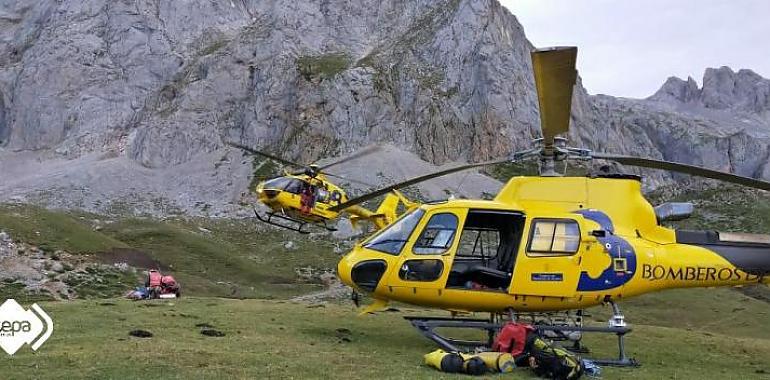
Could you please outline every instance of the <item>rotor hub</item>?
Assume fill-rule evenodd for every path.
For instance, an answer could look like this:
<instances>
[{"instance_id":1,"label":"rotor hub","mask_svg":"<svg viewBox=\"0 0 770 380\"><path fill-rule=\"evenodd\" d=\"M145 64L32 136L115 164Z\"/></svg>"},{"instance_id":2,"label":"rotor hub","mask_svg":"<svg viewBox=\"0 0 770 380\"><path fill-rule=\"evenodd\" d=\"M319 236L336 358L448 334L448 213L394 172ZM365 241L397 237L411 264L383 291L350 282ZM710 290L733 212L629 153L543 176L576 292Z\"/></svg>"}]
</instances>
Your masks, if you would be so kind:
<instances>
[{"instance_id":1,"label":"rotor hub","mask_svg":"<svg viewBox=\"0 0 770 380\"><path fill-rule=\"evenodd\" d=\"M546 144L543 138L534 139L533 144L536 150L539 154L539 172L540 176L551 177L563 176L566 170L566 161L569 157L569 148L567 148L567 139L563 137L553 137L553 144Z\"/></svg>"}]
</instances>

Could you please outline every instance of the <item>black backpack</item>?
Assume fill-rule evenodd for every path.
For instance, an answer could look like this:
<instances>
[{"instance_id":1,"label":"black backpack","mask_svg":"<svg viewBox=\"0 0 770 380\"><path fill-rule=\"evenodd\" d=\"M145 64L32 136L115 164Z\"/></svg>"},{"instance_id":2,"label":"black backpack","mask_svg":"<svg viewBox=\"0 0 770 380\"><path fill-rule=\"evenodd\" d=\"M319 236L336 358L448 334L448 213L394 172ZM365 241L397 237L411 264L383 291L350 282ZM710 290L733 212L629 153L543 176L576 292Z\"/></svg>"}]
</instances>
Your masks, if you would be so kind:
<instances>
[{"instance_id":1,"label":"black backpack","mask_svg":"<svg viewBox=\"0 0 770 380\"><path fill-rule=\"evenodd\" d=\"M538 376L556 380L572 380L579 379L582 375L584 371L580 358L571 352L563 348L555 346L549 343L536 334L531 334L527 343L527 350L530 356L534 357L537 366L533 368L535 372Z\"/></svg>"}]
</instances>

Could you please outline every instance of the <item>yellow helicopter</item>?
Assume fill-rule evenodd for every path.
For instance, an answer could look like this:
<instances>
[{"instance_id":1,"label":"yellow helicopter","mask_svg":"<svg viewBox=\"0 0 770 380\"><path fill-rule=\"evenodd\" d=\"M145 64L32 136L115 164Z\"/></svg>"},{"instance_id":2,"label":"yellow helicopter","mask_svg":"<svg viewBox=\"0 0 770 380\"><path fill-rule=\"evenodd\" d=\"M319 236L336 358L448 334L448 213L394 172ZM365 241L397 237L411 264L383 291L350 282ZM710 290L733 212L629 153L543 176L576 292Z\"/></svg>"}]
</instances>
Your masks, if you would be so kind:
<instances>
[{"instance_id":1,"label":"yellow helicopter","mask_svg":"<svg viewBox=\"0 0 770 380\"><path fill-rule=\"evenodd\" d=\"M255 207L253 212L259 221L305 234L311 232L304 226L313 225L332 231L337 230L326 222L337 219L342 211L351 214L351 222L355 225L362 220L370 221L378 230L396 220L398 207L401 203L408 209L417 206L396 190L390 191L375 212L357 205L343 208L332 208L348 201L346 191L330 181L327 177L333 177L371 187L369 184L327 172L329 168L372 154L380 148L376 146L363 149L345 158L320 166L318 164L302 165L272 154L228 141L227 144L249 153L259 155L291 167L303 169L292 172L285 171L285 175L261 181L254 189L259 201L271 209L266 215L261 215Z\"/></svg>"},{"instance_id":2,"label":"yellow helicopter","mask_svg":"<svg viewBox=\"0 0 770 380\"><path fill-rule=\"evenodd\" d=\"M333 213L400 188L454 172L482 166L533 159L539 161L540 177L512 177L493 200L451 200L421 205L403 214L399 219L356 245L338 264L337 272L342 282L375 300L364 312L382 311L390 300L456 312L490 312L490 319L436 318L406 317L419 331L447 351L459 351L489 345L494 334L504 320L527 318L544 322L536 327L559 338L572 340L577 351L584 331L617 334L619 351L617 359L596 359L602 365L636 366L636 361L626 356L623 337L631 330L616 303L626 298L671 288L732 286L748 284L770 284L770 235L676 230L664 227L662 222L686 218L692 211L692 203L667 203L654 208L642 195L639 176L601 172L581 177L564 177L554 168L568 160L609 160L625 165L668 170L770 190L769 182L674 162L594 152L566 146L566 140L556 136L568 132L573 87L577 74L575 67L577 47L560 47L532 51L532 62L538 95L543 138L536 141L538 146L503 159L459 166L394 184L329 208ZM601 304L611 304L614 314L607 327L582 325L582 309ZM438 328L470 328L487 330L490 341L466 341L439 335Z\"/></svg>"}]
</instances>

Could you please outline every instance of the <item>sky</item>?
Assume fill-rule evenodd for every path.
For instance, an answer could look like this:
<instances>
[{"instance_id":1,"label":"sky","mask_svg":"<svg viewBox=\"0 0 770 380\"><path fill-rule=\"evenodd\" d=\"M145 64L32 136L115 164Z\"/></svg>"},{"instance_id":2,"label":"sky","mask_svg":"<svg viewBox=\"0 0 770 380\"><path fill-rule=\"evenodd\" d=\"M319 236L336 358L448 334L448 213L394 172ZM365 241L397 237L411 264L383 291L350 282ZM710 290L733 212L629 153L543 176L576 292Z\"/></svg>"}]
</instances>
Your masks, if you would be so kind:
<instances>
[{"instance_id":1,"label":"sky","mask_svg":"<svg viewBox=\"0 0 770 380\"><path fill-rule=\"evenodd\" d=\"M770 79L770 0L500 0L518 19L523 26L528 39L537 47L564 45L578 46L578 68L584 84L589 93L638 98L650 97L671 75L685 79L691 75L701 86L704 71L708 67L730 66L734 70L748 68Z\"/></svg>"}]
</instances>

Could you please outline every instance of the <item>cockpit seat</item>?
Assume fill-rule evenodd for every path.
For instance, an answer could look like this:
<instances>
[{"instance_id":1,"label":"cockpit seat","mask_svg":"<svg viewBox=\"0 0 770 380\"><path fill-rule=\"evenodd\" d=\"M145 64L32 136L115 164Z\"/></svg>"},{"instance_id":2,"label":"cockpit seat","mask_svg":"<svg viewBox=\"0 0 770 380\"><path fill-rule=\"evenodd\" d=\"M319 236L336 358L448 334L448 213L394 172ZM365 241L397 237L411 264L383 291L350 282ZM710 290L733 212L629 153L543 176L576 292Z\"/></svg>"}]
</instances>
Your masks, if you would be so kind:
<instances>
[{"instance_id":1,"label":"cockpit seat","mask_svg":"<svg viewBox=\"0 0 770 380\"><path fill-rule=\"evenodd\" d=\"M507 272L498 270L481 264L471 263L455 263L452 268L448 283L450 287L464 287L473 286L472 282L486 288L498 290L506 290L510 284L512 276Z\"/></svg>"},{"instance_id":2,"label":"cockpit seat","mask_svg":"<svg viewBox=\"0 0 770 380\"><path fill-rule=\"evenodd\" d=\"M482 284L490 288L499 289L506 289L510 284L512 277L510 273L505 272L479 264L471 266L467 271L466 276L476 282Z\"/></svg>"}]
</instances>

